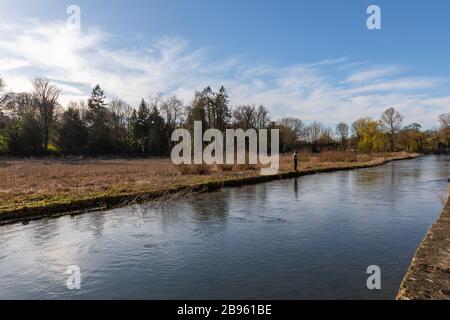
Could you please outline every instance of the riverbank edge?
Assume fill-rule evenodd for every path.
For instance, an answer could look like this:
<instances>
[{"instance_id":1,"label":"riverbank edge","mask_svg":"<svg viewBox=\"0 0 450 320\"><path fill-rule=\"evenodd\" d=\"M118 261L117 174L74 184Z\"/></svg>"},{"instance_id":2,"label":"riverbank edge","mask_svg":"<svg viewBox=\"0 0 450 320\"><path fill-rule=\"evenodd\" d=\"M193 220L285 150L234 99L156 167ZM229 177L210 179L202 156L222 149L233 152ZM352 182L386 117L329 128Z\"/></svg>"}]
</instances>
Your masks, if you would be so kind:
<instances>
[{"instance_id":1,"label":"riverbank edge","mask_svg":"<svg viewBox=\"0 0 450 320\"><path fill-rule=\"evenodd\" d=\"M450 300L450 196L441 214L436 222L430 229L417 250L410 267L401 285L396 300Z\"/></svg>"},{"instance_id":2,"label":"riverbank edge","mask_svg":"<svg viewBox=\"0 0 450 320\"><path fill-rule=\"evenodd\" d=\"M395 161L415 159L421 156L420 154L408 154L410 155L388 158L390 159L377 160L365 163L351 163L347 166L310 169L297 172L285 172L274 175L262 176L256 176L209 182L191 185L186 185L164 189L156 191L115 195L108 195L95 198L82 199L65 203L51 204L47 206L31 207L24 207L16 210L0 212L0 225L13 224L13 223L22 222L26 223L30 221L50 217L57 217L65 215L75 215L111 209L158 200L162 200L166 197L177 194L213 192L225 188L256 184L278 180L295 178L315 174L354 170L381 166Z\"/></svg>"}]
</instances>

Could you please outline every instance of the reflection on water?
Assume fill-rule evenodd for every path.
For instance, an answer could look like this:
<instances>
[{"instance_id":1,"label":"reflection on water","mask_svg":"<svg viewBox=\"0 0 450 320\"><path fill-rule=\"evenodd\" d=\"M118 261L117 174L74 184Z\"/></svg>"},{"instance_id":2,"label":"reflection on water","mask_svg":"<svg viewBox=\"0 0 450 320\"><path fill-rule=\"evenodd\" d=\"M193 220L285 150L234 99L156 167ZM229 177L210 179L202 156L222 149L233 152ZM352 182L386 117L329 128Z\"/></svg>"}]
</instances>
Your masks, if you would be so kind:
<instances>
[{"instance_id":1,"label":"reflection on water","mask_svg":"<svg viewBox=\"0 0 450 320\"><path fill-rule=\"evenodd\" d=\"M0 298L106 298L199 299L271 299L394 298L403 276L419 243L442 209L438 194L448 192L449 156L434 156L416 160L396 162L381 167L345 172L322 174L186 197L176 200L78 216L43 220L24 225L0 226ZM366 289L367 267L376 264L382 269L382 291L370 291ZM80 265L82 273L82 290L70 291L65 287L68 265Z\"/></svg>"}]
</instances>

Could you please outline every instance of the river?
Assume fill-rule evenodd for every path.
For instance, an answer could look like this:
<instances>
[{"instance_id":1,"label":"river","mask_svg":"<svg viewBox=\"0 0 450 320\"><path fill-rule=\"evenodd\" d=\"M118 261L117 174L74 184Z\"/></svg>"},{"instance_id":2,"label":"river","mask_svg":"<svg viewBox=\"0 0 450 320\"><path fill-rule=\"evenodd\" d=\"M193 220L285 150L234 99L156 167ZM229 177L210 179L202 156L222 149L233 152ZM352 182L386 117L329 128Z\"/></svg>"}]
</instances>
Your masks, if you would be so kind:
<instances>
[{"instance_id":1,"label":"river","mask_svg":"<svg viewBox=\"0 0 450 320\"><path fill-rule=\"evenodd\" d=\"M439 215L443 206L438 196L448 194L449 156L427 156L419 159L395 162L379 167L350 171L320 174L244 187L225 189L217 192L186 196L164 202L139 205L102 212L33 221L26 225L17 224L0 227L0 299L111 299L126 298L149 299L394 299L416 249L429 228ZM69 290L66 285L67 267L75 264L81 269L81 290ZM367 290L367 267L374 264L381 268L381 290Z\"/></svg>"}]
</instances>

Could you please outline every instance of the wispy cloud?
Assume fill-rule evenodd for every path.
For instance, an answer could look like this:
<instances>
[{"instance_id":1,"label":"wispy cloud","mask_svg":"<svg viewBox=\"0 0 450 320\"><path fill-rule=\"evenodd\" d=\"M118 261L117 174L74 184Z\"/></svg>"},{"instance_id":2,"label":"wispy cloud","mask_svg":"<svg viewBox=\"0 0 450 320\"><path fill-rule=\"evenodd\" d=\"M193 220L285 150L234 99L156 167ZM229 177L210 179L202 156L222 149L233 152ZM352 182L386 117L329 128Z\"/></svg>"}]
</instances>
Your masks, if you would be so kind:
<instances>
[{"instance_id":1,"label":"wispy cloud","mask_svg":"<svg viewBox=\"0 0 450 320\"><path fill-rule=\"evenodd\" d=\"M34 77L43 75L55 81L63 90L62 102L66 103L72 99L85 99L94 85L100 83L110 97L120 97L132 104L154 93L177 94L187 102L192 98L194 90L210 85L216 88L223 84L229 89L233 104L253 103L266 105L275 117L297 116L307 121L318 120L330 124L340 121L352 121L361 116L378 117L387 106L394 106L404 114L408 122L420 122L429 127L435 126L438 114L449 111L450 95L438 96L447 80L426 76L420 77L408 75L406 66L374 66L367 62L353 61L346 57L325 60L307 64L279 65L247 60L239 56L233 57L212 58L209 50L205 48L192 49L186 40L175 37L164 37L144 47L140 38L139 49L120 46L120 39L97 28L89 28L79 32L66 29L64 22L47 22L29 21L20 25L4 24L0 26L0 75L5 78L10 89L18 91L29 90Z\"/></svg>"},{"instance_id":2,"label":"wispy cloud","mask_svg":"<svg viewBox=\"0 0 450 320\"><path fill-rule=\"evenodd\" d=\"M380 66L378 67L372 68L356 72L350 75L346 80L346 82L351 83L360 83L378 79L397 74L403 70L403 68L396 66Z\"/></svg>"}]
</instances>

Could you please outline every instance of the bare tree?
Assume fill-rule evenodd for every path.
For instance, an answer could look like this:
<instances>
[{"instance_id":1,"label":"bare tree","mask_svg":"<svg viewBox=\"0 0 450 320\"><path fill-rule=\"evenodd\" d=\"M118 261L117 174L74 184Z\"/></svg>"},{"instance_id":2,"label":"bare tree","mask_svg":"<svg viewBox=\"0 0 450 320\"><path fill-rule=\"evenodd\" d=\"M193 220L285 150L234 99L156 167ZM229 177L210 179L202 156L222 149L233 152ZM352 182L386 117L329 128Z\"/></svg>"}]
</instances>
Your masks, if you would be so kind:
<instances>
[{"instance_id":1,"label":"bare tree","mask_svg":"<svg viewBox=\"0 0 450 320\"><path fill-rule=\"evenodd\" d=\"M328 148L334 144L335 142L334 138L333 137L333 129L331 128L323 128L321 134L320 133L319 144L323 147Z\"/></svg>"},{"instance_id":2,"label":"bare tree","mask_svg":"<svg viewBox=\"0 0 450 320\"><path fill-rule=\"evenodd\" d=\"M51 82L44 78L36 78L33 83L34 90L33 93L33 102L37 109L39 117L42 127L44 135L44 149L48 151L49 137L49 132L53 123L55 119L55 111L57 107L60 90L55 86L49 83Z\"/></svg>"},{"instance_id":3,"label":"bare tree","mask_svg":"<svg viewBox=\"0 0 450 320\"><path fill-rule=\"evenodd\" d=\"M246 130L252 128L256 128L257 126L257 119L256 121L257 115L256 108L253 106L249 105L245 105L243 106L239 106L233 111L234 125L235 128L240 128Z\"/></svg>"},{"instance_id":4,"label":"bare tree","mask_svg":"<svg viewBox=\"0 0 450 320\"><path fill-rule=\"evenodd\" d=\"M365 126L367 122L371 120L370 118L361 118L359 119L358 119L352 123L352 135L359 141L361 133L361 129Z\"/></svg>"},{"instance_id":5,"label":"bare tree","mask_svg":"<svg viewBox=\"0 0 450 320\"><path fill-rule=\"evenodd\" d=\"M113 99L109 104L109 108L111 112L112 128L112 133L115 139L123 143L127 142L128 135L129 123L132 113L132 107L128 105L125 101L117 99Z\"/></svg>"},{"instance_id":6,"label":"bare tree","mask_svg":"<svg viewBox=\"0 0 450 320\"><path fill-rule=\"evenodd\" d=\"M323 131L323 127L320 123L315 121L307 128L307 133L308 139L312 146L312 151L314 152L318 152L319 150L318 146L321 135Z\"/></svg>"},{"instance_id":7,"label":"bare tree","mask_svg":"<svg viewBox=\"0 0 450 320\"><path fill-rule=\"evenodd\" d=\"M185 108L182 100L179 99L174 95L162 101L161 107L161 111L162 115L165 119L167 128L166 133L167 137L166 138L168 147L170 149L173 143L171 140L171 136L173 131L183 124L185 115Z\"/></svg>"},{"instance_id":8,"label":"bare tree","mask_svg":"<svg viewBox=\"0 0 450 320\"><path fill-rule=\"evenodd\" d=\"M83 114L87 112L88 108L86 103L84 100L81 100L77 101L69 101L69 103L67 105L67 109L74 109L79 110L80 113L83 117Z\"/></svg>"},{"instance_id":9,"label":"bare tree","mask_svg":"<svg viewBox=\"0 0 450 320\"><path fill-rule=\"evenodd\" d=\"M389 140L390 150L391 152L395 151L395 145L396 137L398 133L401 129L401 125L403 121L403 117L398 111L393 108L389 108L381 115L381 124L383 129L387 134Z\"/></svg>"},{"instance_id":10,"label":"bare tree","mask_svg":"<svg viewBox=\"0 0 450 320\"><path fill-rule=\"evenodd\" d=\"M443 142L448 146L446 147L450 147L450 113L446 113L439 116L439 122L441 126L440 132L442 137Z\"/></svg>"},{"instance_id":11,"label":"bare tree","mask_svg":"<svg viewBox=\"0 0 450 320\"><path fill-rule=\"evenodd\" d=\"M439 122L441 126L442 129L449 129L450 127L450 113L446 113L439 116Z\"/></svg>"},{"instance_id":12,"label":"bare tree","mask_svg":"<svg viewBox=\"0 0 450 320\"><path fill-rule=\"evenodd\" d=\"M345 123L342 122L338 124L336 128L336 133L340 140L342 145L343 149L346 149L347 145L347 141L349 134L349 126Z\"/></svg>"},{"instance_id":13,"label":"bare tree","mask_svg":"<svg viewBox=\"0 0 450 320\"><path fill-rule=\"evenodd\" d=\"M35 115L36 111L35 105L33 103L33 99L31 93L8 93L2 108L14 117L19 117L27 115Z\"/></svg>"},{"instance_id":14,"label":"bare tree","mask_svg":"<svg viewBox=\"0 0 450 320\"><path fill-rule=\"evenodd\" d=\"M174 95L166 99L165 99L161 105L161 111L166 121L169 131L173 131L175 129L182 123L184 115L184 106L183 102Z\"/></svg>"},{"instance_id":15,"label":"bare tree","mask_svg":"<svg viewBox=\"0 0 450 320\"><path fill-rule=\"evenodd\" d=\"M8 121L8 117L4 115L4 114L1 110L7 99L7 95L3 93L6 86L2 78L0 78L0 130L3 130L6 126Z\"/></svg>"},{"instance_id":16,"label":"bare tree","mask_svg":"<svg viewBox=\"0 0 450 320\"><path fill-rule=\"evenodd\" d=\"M271 124L271 120L269 116L269 111L262 105L261 105L257 108L256 113L256 128L259 129L265 129L269 128L270 124Z\"/></svg>"},{"instance_id":17,"label":"bare tree","mask_svg":"<svg viewBox=\"0 0 450 320\"><path fill-rule=\"evenodd\" d=\"M8 95L3 93L6 87L6 85L3 79L1 77L0 80L0 110L3 107L6 102L8 98Z\"/></svg>"},{"instance_id":18,"label":"bare tree","mask_svg":"<svg viewBox=\"0 0 450 320\"><path fill-rule=\"evenodd\" d=\"M282 118L278 123L278 124L288 128L295 132L298 140L306 135L306 129L304 124L302 120L298 118L290 117L286 117L288 118Z\"/></svg>"}]
</instances>

